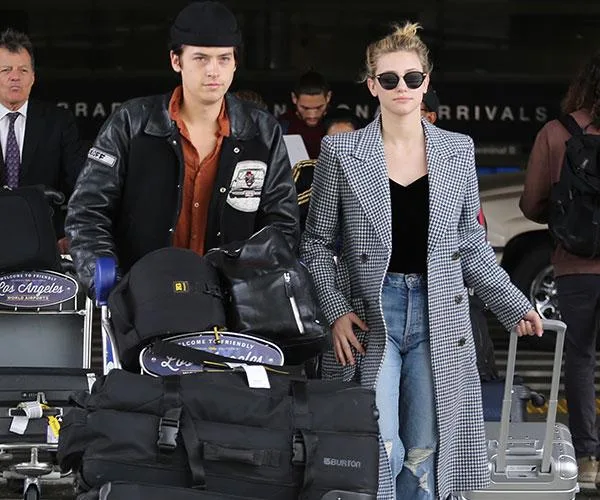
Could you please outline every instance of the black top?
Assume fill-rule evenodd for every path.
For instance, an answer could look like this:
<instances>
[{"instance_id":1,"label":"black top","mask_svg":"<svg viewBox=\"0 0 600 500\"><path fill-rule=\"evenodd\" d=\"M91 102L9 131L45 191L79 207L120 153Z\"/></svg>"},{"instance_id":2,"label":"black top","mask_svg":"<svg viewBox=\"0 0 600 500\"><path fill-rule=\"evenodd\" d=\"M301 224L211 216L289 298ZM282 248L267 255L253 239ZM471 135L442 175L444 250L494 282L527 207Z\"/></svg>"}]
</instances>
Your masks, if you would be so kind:
<instances>
[{"instance_id":1,"label":"black top","mask_svg":"<svg viewBox=\"0 0 600 500\"><path fill-rule=\"evenodd\" d=\"M426 274L428 225L429 221L429 184L427 173L407 186L403 186L390 179L391 208L392 212L392 252L388 271L407 274L412 273Z\"/></svg>"}]
</instances>

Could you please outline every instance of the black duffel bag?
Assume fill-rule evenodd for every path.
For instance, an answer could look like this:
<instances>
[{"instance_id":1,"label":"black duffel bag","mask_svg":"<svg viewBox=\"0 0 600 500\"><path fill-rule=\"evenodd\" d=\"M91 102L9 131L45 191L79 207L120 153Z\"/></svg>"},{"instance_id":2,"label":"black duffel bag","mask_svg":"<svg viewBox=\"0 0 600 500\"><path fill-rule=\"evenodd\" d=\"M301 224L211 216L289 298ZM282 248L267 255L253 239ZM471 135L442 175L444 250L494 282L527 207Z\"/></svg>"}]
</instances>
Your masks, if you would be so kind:
<instances>
[{"instance_id":1,"label":"black duffel bag","mask_svg":"<svg viewBox=\"0 0 600 500\"><path fill-rule=\"evenodd\" d=\"M139 371L138 355L143 348L157 338L164 338L178 334L210 330L214 327L224 327L226 320L218 273L214 267L204 258L191 250L171 247L167 247L152 252L137 261L109 295L108 304L110 308L116 346L123 368L133 371Z\"/></svg>"},{"instance_id":2,"label":"black duffel bag","mask_svg":"<svg viewBox=\"0 0 600 500\"><path fill-rule=\"evenodd\" d=\"M251 500L250 497L241 497L216 493L195 489L173 487L149 484L141 484L119 481L104 484L101 488L83 494L78 496L76 500Z\"/></svg>"},{"instance_id":3,"label":"black duffel bag","mask_svg":"<svg viewBox=\"0 0 600 500\"><path fill-rule=\"evenodd\" d=\"M0 232L3 236L3 242L0 246L0 272L15 271L44 270L51 270L60 271L61 269L56 236L52 220L52 210L45 196L43 186L26 186L12 189L0 186Z\"/></svg>"},{"instance_id":4,"label":"black duffel bag","mask_svg":"<svg viewBox=\"0 0 600 500\"><path fill-rule=\"evenodd\" d=\"M374 391L355 384L332 381L310 380L270 374L270 389L253 389L249 387L244 370L218 373L207 372L175 377L155 378L114 369L94 384L91 394L82 392L73 398L81 407L70 412L62 423L57 457L63 470L72 470L78 474L78 484L83 489L95 489L110 481L125 481L186 488L195 487L210 492L274 500L321 500L331 498L349 500L375 500L377 491L379 454L377 414Z\"/></svg>"},{"instance_id":5,"label":"black duffel bag","mask_svg":"<svg viewBox=\"0 0 600 500\"><path fill-rule=\"evenodd\" d=\"M330 345L330 334L327 323L320 309L311 275L290 248L282 232L274 226L267 226L253 235L249 239L210 250L206 256L219 271L224 282L223 287L227 297L226 308L228 330L263 337L278 345L283 351L287 364L298 364L318 355Z\"/></svg>"}]
</instances>

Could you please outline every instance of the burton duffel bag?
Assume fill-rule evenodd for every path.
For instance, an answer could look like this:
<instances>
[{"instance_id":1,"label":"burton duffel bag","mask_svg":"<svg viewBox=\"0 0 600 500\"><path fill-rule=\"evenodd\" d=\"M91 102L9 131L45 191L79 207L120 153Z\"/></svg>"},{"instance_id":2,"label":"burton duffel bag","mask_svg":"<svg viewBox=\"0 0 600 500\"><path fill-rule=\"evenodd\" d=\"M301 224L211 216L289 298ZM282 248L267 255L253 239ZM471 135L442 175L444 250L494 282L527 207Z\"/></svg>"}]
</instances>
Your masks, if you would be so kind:
<instances>
[{"instance_id":1,"label":"burton duffel bag","mask_svg":"<svg viewBox=\"0 0 600 500\"><path fill-rule=\"evenodd\" d=\"M110 481L126 481L187 488L194 487L217 493L273 500L323 500L331 498L347 500L375 500L377 491L379 450L377 414L374 391L352 383L302 379L285 375L268 374L269 388L249 388L250 373L241 368L229 372L205 372L180 376L157 378L116 370L97 380L90 393L80 393L73 398L81 407L72 411L63 422L59 443L58 456L61 468L79 473L78 483L83 490L97 488Z\"/></svg>"},{"instance_id":2,"label":"burton duffel bag","mask_svg":"<svg viewBox=\"0 0 600 500\"><path fill-rule=\"evenodd\" d=\"M250 499L250 497L241 497L210 492L196 489L172 487L153 484L142 484L117 481L107 483L97 490L93 490L78 496L76 500L261 500L259 499Z\"/></svg>"}]
</instances>

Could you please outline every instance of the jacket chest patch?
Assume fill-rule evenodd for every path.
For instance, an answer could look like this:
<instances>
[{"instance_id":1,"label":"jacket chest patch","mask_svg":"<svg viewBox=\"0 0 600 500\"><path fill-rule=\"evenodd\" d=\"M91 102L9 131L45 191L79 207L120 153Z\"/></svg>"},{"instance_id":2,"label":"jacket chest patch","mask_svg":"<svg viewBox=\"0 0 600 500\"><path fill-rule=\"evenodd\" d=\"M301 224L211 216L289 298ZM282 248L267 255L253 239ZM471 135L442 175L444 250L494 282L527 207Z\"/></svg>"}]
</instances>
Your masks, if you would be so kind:
<instances>
[{"instance_id":1,"label":"jacket chest patch","mask_svg":"<svg viewBox=\"0 0 600 500\"><path fill-rule=\"evenodd\" d=\"M266 163L256 160L246 160L237 163L231 180L230 187L227 198L227 203L237 210L244 212L253 212L257 211L260 204L261 194L264 183L267 167Z\"/></svg>"}]
</instances>

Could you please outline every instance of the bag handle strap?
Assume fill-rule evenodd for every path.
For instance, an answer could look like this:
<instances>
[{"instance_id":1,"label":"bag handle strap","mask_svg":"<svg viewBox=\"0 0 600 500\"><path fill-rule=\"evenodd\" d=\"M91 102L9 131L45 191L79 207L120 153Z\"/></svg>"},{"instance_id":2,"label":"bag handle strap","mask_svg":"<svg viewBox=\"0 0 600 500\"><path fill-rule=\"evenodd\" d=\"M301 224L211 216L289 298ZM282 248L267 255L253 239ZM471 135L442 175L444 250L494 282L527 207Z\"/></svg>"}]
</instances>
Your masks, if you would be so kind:
<instances>
[{"instance_id":1,"label":"bag handle strap","mask_svg":"<svg viewBox=\"0 0 600 500\"><path fill-rule=\"evenodd\" d=\"M569 114L559 116L558 120L566 129L572 136L581 136L585 134L582 129L574 118Z\"/></svg>"},{"instance_id":2,"label":"bag handle strap","mask_svg":"<svg viewBox=\"0 0 600 500\"><path fill-rule=\"evenodd\" d=\"M159 450L159 460L164 463L170 463L171 455L177 446L178 435L183 443L188 459L188 464L192 478L192 488L205 489L205 472L200 454L200 448L193 421L188 414L181 399L180 390L180 376L169 376L163 378L163 415L159 422L157 446Z\"/></svg>"},{"instance_id":3,"label":"bag handle strap","mask_svg":"<svg viewBox=\"0 0 600 500\"><path fill-rule=\"evenodd\" d=\"M227 462L231 461L241 463L257 466L280 467L281 461L281 451L274 449L251 449L227 447L214 443L202 442L203 458L207 461L222 461Z\"/></svg>"},{"instance_id":4,"label":"bag handle strap","mask_svg":"<svg viewBox=\"0 0 600 500\"><path fill-rule=\"evenodd\" d=\"M226 357L209 352L180 345L174 342L169 342L159 339L150 345L151 351L158 356L167 356L172 357L198 365L207 364L216 366L222 369L231 369L227 363L235 363L264 366L266 370L274 373L289 374L294 370L267 365L262 363L244 360L243 362L235 359Z\"/></svg>"},{"instance_id":5,"label":"bag handle strap","mask_svg":"<svg viewBox=\"0 0 600 500\"><path fill-rule=\"evenodd\" d=\"M117 314L122 321L126 322L130 332L134 328L134 319L130 313L132 308L124 306L127 302L127 295L129 287L129 274L128 272L112 290L108 296L107 302L110 306L110 310L113 315Z\"/></svg>"},{"instance_id":6,"label":"bag handle strap","mask_svg":"<svg viewBox=\"0 0 600 500\"><path fill-rule=\"evenodd\" d=\"M159 339L150 346L151 351L158 356L167 356L174 357L183 361L187 361L199 365L206 363L218 364L223 368L227 368L226 363L235 363L237 360L219 355L209 352L180 345L175 342L169 342ZM243 364L254 365L261 365L261 363L248 361L244 361Z\"/></svg>"},{"instance_id":7,"label":"bag handle strap","mask_svg":"<svg viewBox=\"0 0 600 500\"><path fill-rule=\"evenodd\" d=\"M205 473L201 451L202 447L196 432L193 420L185 408L182 415L181 435L188 459L188 464L192 478L192 488L197 489L206 489Z\"/></svg>"}]
</instances>

